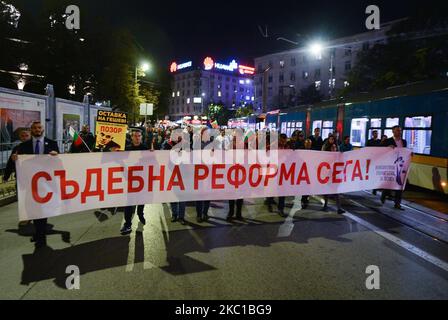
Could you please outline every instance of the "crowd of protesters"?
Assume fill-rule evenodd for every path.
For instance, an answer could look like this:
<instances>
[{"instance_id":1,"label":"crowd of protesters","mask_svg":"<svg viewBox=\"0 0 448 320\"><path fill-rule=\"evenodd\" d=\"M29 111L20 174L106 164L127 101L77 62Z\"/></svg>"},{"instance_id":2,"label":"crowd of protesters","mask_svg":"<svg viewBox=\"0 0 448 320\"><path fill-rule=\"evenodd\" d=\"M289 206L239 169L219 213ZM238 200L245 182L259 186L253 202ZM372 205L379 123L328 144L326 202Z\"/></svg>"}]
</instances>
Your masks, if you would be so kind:
<instances>
[{"instance_id":1,"label":"crowd of protesters","mask_svg":"<svg viewBox=\"0 0 448 320\"><path fill-rule=\"evenodd\" d=\"M320 129L316 128L311 136L307 137L303 131L296 130L289 139L286 134L280 134L278 140L278 149L283 150L287 149L294 150L308 150L330 152L347 152L353 150L349 136L344 137L340 142L338 134L331 134L323 140ZM159 150L170 150L183 139L181 135L173 142L171 133L176 127L154 126L148 125L144 127L131 129L127 136L127 142L126 151ZM31 131L25 130L21 137L22 143L14 149L4 174L3 178L6 182L14 171L14 163L17 159L17 154L50 154L55 155L59 153L56 142L44 138L43 125L37 122L32 124ZM214 145L223 150L248 147L248 141L247 136L243 146L237 146L235 131L221 129L215 141L207 135L203 134L206 127L201 130L193 130L193 126L186 126L183 131L190 135L190 147L193 148L193 143L198 143L202 149L214 141ZM407 144L402 138L402 129L397 125L393 130L393 137L389 138L384 136L379 140L378 131L372 131L372 136L367 143L366 147L391 147L406 148ZM96 137L91 133L89 126L84 126L79 134L83 143L78 145L72 144L69 152L74 153L99 152L114 151L112 147L110 150L96 148ZM124 207L124 224L120 231L123 236L132 232L132 218L136 211L141 224L146 225L144 214L144 205ZM243 220L242 212L244 199L229 200L229 209L226 221ZM187 224L185 217L187 202L170 203L173 223L178 222L184 225ZM46 219L34 221L36 228L36 235L34 239L37 248L46 245L45 231ZM208 212L210 207L210 201L196 201L197 222L201 223L209 220ZM269 212L274 212L274 205L278 206L278 214L283 217L289 216L285 213L286 197L279 197L276 204L274 197L265 200ZM401 205L402 192L397 191L395 195L395 208L402 210ZM344 214L339 195L334 195L338 214ZM302 196L301 201L302 209L306 209L310 202L310 196ZM390 195L390 191L383 190L381 197L382 204ZM324 195L324 201L323 210L327 210L330 196ZM269 130L267 136L267 148L269 148ZM375 195L378 190L374 190Z\"/></svg>"}]
</instances>

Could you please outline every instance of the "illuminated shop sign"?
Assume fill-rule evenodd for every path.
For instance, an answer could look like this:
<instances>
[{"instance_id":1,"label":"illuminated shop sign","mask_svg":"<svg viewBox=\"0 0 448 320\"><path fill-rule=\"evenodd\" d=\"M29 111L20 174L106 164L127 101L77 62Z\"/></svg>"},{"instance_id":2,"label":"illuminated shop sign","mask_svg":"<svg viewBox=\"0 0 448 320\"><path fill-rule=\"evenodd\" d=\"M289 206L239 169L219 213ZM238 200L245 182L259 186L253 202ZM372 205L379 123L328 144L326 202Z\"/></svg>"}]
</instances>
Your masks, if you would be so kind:
<instances>
[{"instance_id":1,"label":"illuminated shop sign","mask_svg":"<svg viewBox=\"0 0 448 320\"><path fill-rule=\"evenodd\" d=\"M240 74L244 75L248 74L246 75L251 75L255 74L255 68L250 67L241 65L240 64L238 68L240 73Z\"/></svg>"},{"instance_id":2,"label":"illuminated shop sign","mask_svg":"<svg viewBox=\"0 0 448 320\"><path fill-rule=\"evenodd\" d=\"M210 70L214 69L223 70L227 71L232 72L239 70L239 73L243 75L253 75L255 72L255 68L250 67L246 66L240 65L235 61L237 60L232 60L229 64L225 64L217 62L214 61L212 57L208 57L204 59L204 69L206 70Z\"/></svg>"},{"instance_id":3,"label":"illuminated shop sign","mask_svg":"<svg viewBox=\"0 0 448 320\"><path fill-rule=\"evenodd\" d=\"M180 64L178 64L175 62L172 63L170 67L170 72L173 73L177 72L177 71L191 67L192 67L192 61L190 61Z\"/></svg>"},{"instance_id":4,"label":"illuminated shop sign","mask_svg":"<svg viewBox=\"0 0 448 320\"><path fill-rule=\"evenodd\" d=\"M227 65L220 63L215 63L215 68L217 69L224 70L232 72L238 69L238 65L236 61L235 60L231 60L233 61L228 65Z\"/></svg>"}]
</instances>

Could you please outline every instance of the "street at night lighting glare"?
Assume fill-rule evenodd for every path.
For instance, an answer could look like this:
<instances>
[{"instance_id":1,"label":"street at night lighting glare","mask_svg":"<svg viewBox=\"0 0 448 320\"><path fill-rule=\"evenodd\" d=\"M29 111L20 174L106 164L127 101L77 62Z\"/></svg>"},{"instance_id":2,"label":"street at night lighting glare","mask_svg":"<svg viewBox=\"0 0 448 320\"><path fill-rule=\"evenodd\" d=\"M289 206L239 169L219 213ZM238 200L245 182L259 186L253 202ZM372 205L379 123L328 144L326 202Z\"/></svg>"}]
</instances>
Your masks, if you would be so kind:
<instances>
[{"instance_id":1,"label":"street at night lighting glare","mask_svg":"<svg viewBox=\"0 0 448 320\"><path fill-rule=\"evenodd\" d=\"M315 42L310 45L309 49L312 54L317 56L321 54L323 50L323 45L321 43L317 42Z\"/></svg>"},{"instance_id":2,"label":"street at night lighting glare","mask_svg":"<svg viewBox=\"0 0 448 320\"><path fill-rule=\"evenodd\" d=\"M145 62L146 63L142 63L140 67L143 72L145 72L149 70L150 68L150 64Z\"/></svg>"}]
</instances>

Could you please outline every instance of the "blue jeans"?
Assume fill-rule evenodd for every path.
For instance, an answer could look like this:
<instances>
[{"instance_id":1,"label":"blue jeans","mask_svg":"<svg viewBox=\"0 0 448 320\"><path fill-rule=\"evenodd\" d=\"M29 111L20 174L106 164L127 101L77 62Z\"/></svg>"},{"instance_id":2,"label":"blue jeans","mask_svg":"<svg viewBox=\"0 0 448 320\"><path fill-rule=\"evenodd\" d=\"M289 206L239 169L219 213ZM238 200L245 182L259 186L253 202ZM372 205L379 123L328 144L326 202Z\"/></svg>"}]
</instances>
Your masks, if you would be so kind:
<instances>
[{"instance_id":1,"label":"blue jeans","mask_svg":"<svg viewBox=\"0 0 448 320\"><path fill-rule=\"evenodd\" d=\"M208 211L210 206L210 201L196 201L196 207L197 217L203 217L208 215Z\"/></svg>"},{"instance_id":2,"label":"blue jeans","mask_svg":"<svg viewBox=\"0 0 448 320\"><path fill-rule=\"evenodd\" d=\"M172 216L176 218L183 219L184 219L185 214L186 204L185 202L177 202L175 203L170 203L171 208L172 212Z\"/></svg>"}]
</instances>

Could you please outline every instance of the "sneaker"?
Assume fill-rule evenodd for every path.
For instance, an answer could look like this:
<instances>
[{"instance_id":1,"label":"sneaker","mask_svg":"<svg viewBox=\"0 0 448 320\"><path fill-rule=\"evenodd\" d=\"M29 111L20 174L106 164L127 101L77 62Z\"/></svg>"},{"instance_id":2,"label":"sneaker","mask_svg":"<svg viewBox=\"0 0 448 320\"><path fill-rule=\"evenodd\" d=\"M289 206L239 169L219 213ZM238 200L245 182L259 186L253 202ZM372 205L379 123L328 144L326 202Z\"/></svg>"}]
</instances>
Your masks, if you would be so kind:
<instances>
[{"instance_id":1,"label":"sneaker","mask_svg":"<svg viewBox=\"0 0 448 320\"><path fill-rule=\"evenodd\" d=\"M208 221L210 217L208 215L204 215L202 219L204 220L202 221Z\"/></svg>"},{"instance_id":2,"label":"sneaker","mask_svg":"<svg viewBox=\"0 0 448 320\"><path fill-rule=\"evenodd\" d=\"M244 218L242 216L238 216L234 219L240 221L244 221Z\"/></svg>"},{"instance_id":3,"label":"sneaker","mask_svg":"<svg viewBox=\"0 0 448 320\"><path fill-rule=\"evenodd\" d=\"M197 217L197 223L202 223L203 221L204 220L200 217Z\"/></svg>"},{"instance_id":4,"label":"sneaker","mask_svg":"<svg viewBox=\"0 0 448 320\"><path fill-rule=\"evenodd\" d=\"M132 231L132 230L131 226L128 226L124 225L122 229L120 231L121 235L126 235L131 233Z\"/></svg>"},{"instance_id":5,"label":"sneaker","mask_svg":"<svg viewBox=\"0 0 448 320\"><path fill-rule=\"evenodd\" d=\"M324 206L322 209L322 211L328 211L328 206Z\"/></svg>"},{"instance_id":6,"label":"sneaker","mask_svg":"<svg viewBox=\"0 0 448 320\"><path fill-rule=\"evenodd\" d=\"M227 222L231 222L233 219L233 215L228 215L226 219Z\"/></svg>"},{"instance_id":7,"label":"sneaker","mask_svg":"<svg viewBox=\"0 0 448 320\"><path fill-rule=\"evenodd\" d=\"M396 205L395 204L394 209L404 211L405 209L400 205Z\"/></svg>"},{"instance_id":8,"label":"sneaker","mask_svg":"<svg viewBox=\"0 0 448 320\"><path fill-rule=\"evenodd\" d=\"M280 217L285 218L289 215L285 214L283 210L280 210L279 213Z\"/></svg>"},{"instance_id":9,"label":"sneaker","mask_svg":"<svg viewBox=\"0 0 448 320\"><path fill-rule=\"evenodd\" d=\"M182 219L179 219L180 224L185 226L186 224L187 226L187 223L185 219L181 218Z\"/></svg>"},{"instance_id":10,"label":"sneaker","mask_svg":"<svg viewBox=\"0 0 448 320\"><path fill-rule=\"evenodd\" d=\"M139 216L139 221L144 225L146 225L146 221L144 217L145 216Z\"/></svg>"},{"instance_id":11,"label":"sneaker","mask_svg":"<svg viewBox=\"0 0 448 320\"><path fill-rule=\"evenodd\" d=\"M341 215L345 213L345 212L347 212L342 209L338 209L337 213Z\"/></svg>"},{"instance_id":12,"label":"sneaker","mask_svg":"<svg viewBox=\"0 0 448 320\"><path fill-rule=\"evenodd\" d=\"M174 223L178 221L178 217L172 217L171 222Z\"/></svg>"}]
</instances>

